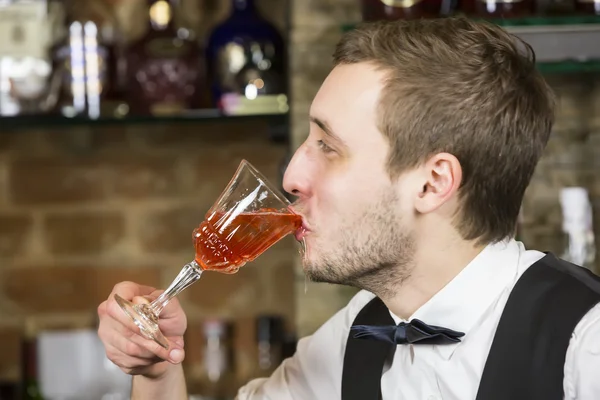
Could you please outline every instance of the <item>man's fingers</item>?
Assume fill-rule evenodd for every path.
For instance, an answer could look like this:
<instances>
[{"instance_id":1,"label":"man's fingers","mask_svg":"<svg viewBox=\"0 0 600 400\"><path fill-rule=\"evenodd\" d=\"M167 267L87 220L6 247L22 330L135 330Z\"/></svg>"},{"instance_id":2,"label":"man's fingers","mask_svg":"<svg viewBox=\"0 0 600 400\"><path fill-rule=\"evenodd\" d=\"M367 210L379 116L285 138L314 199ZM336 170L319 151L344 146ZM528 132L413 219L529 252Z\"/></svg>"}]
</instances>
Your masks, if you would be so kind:
<instances>
[{"instance_id":1,"label":"man's fingers","mask_svg":"<svg viewBox=\"0 0 600 400\"><path fill-rule=\"evenodd\" d=\"M169 345L167 349L164 348L153 340L145 338L141 336L137 336L131 339L137 344L155 355L161 359L168 361L174 364L182 363L185 355L183 348L179 346L175 343L169 338L167 338L168 344Z\"/></svg>"},{"instance_id":2,"label":"man's fingers","mask_svg":"<svg viewBox=\"0 0 600 400\"><path fill-rule=\"evenodd\" d=\"M156 360L147 359L134 357L124 353L118 349L112 346L108 345L106 347L106 354L109 359L116 365L122 369L125 373L134 375L155 364Z\"/></svg>"},{"instance_id":3,"label":"man's fingers","mask_svg":"<svg viewBox=\"0 0 600 400\"><path fill-rule=\"evenodd\" d=\"M111 343L126 354L142 357L149 357L148 353L142 353L138 347L145 350L161 359L176 363L182 362L184 358L184 352L181 346L177 343L169 342L169 348L165 349L153 340L147 339L141 334L140 330L131 319L121 308L114 299L108 299L104 305L105 311L98 312L106 312L109 316L113 318L115 323L107 327L108 332L104 334L103 338L106 342ZM139 296L134 297L136 304L147 303L148 299ZM99 308L103 308L102 304Z\"/></svg>"},{"instance_id":4,"label":"man's fingers","mask_svg":"<svg viewBox=\"0 0 600 400\"><path fill-rule=\"evenodd\" d=\"M138 344L137 338L144 339L116 321L112 321L112 323L101 326L98 333L103 342L127 355L141 359L146 359L154 362L158 361L158 357L155 354Z\"/></svg>"},{"instance_id":5,"label":"man's fingers","mask_svg":"<svg viewBox=\"0 0 600 400\"><path fill-rule=\"evenodd\" d=\"M134 296L145 296L150 294L156 291L156 289L151 287L137 284L133 282L126 281L118 283L114 286L112 291L110 295L109 294L109 299L114 298L114 295L117 294L121 297L127 300L131 300Z\"/></svg>"},{"instance_id":6,"label":"man's fingers","mask_svg":"<svg viewBox=\"0 0 600 400\"><path fill-rule=\"evenodd\" d=\"M174 316L178 317L181 312L181 307L178 299L175 297L171 298L167 304L161 312L160 317L161 319L166 320ZM139 304L151 302L157 299L165 290L154 290L153 292L147 295L141 296L136 296L133 301L134 303Z\"/></svg>"},{"instance_id":7,"label":"man's fingers","mask_svg":"<svg viewBox=\"0 0 600 400\"><path fill-rule=\"evenodd\" d=\"M132 299L132 303L137 304L149 304L154 298L150 295L146 295L148 296L136 296Z\"/></svg>"},{"instance_id":8,"label":"man's fingers","mask_svg":"<svg viewBox=\"0 0 600 400\"><path fill-rule=\"evenodd\" d=\"M106 301L105 310L107 315L115 320L122 325L128 329L123 331L128 337L135 333L140 335L140 329L130 317L119 305L114 298L110 298Z\"/></svg>"}]
</instances>

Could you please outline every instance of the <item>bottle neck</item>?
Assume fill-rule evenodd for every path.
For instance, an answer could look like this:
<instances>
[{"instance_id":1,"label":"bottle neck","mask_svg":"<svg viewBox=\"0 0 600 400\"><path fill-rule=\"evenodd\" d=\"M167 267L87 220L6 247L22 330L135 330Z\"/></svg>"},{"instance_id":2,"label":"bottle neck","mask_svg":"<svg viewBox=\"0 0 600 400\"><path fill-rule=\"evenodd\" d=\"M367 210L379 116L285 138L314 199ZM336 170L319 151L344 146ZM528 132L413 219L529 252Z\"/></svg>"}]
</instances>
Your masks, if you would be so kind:
<instances>
[{"instance_id":1,"label":"bottle neck","mask_svg":"<svg viewBox=\"0 0 600 400\"><path fill-rule=\"evenodd\" d=\"M158 30L163 30L170 29L174 28L174 12L175 8L174 4L174 0L148 0L149 12L149 22L151 29Z\"/></svg>"},{"instance_id":2,"label":"bottle neck","mask_svg":"<svg viewBox=\"0 0 600 400\"><path fill-rule=\"evenodd\" d=\"M256 13L256 9L254 0L232 0L232 9L234 15L241 15L254 14Z\"/></svg>"}]
</instances>

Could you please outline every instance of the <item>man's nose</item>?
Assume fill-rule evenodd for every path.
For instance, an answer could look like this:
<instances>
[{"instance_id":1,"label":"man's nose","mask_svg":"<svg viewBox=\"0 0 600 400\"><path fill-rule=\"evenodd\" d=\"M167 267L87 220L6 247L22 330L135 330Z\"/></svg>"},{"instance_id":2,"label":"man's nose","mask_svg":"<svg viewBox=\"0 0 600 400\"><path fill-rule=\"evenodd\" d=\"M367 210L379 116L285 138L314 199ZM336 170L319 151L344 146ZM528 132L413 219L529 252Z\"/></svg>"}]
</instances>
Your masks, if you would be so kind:
<instances>
[{"instance_id":1,"label":"man's nose","mask_svg":"<svg viewBox=\"0 0 600 400\"><path fill-rule=\"evenodd\" d=\"M296 150L287 167L284 176L283 183L283 187L286 192L300 198L310 196L310 184L309 173L310 169L308 164L304 144Z\"/></svg>"}]
</instances>

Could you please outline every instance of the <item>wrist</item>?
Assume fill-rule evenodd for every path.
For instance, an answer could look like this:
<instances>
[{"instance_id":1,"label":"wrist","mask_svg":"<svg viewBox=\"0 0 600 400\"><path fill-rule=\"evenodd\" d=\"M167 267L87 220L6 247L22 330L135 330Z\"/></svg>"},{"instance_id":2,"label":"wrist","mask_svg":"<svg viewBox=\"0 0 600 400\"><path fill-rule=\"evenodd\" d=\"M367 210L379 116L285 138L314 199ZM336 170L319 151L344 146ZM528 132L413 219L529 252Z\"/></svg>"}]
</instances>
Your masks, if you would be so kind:
<instances>
[{"instance_id":1,"label":"wrist","mask_svg":"<svg viewBox=\"0 0 600 400\"><path fill-rule=\"evenodd\" d=\"M146 373L133 376L131 396L131 400L187 400L188 398L183 368L181 364L173 364L166 362L149 367Z\"/></svg>"},{"instance_id":2,"label":"wrist","mask_svg":"<svg viewBox=\"0 0 600 400\"><path fill-rule=\"evenodd\" d=\"M172 371L178 367L178 365L174 365L167 361L163 361L148 367L138 375L141 378L152 381L157 381L165 379L169 374Z\"/></svg>"}]
</instances>

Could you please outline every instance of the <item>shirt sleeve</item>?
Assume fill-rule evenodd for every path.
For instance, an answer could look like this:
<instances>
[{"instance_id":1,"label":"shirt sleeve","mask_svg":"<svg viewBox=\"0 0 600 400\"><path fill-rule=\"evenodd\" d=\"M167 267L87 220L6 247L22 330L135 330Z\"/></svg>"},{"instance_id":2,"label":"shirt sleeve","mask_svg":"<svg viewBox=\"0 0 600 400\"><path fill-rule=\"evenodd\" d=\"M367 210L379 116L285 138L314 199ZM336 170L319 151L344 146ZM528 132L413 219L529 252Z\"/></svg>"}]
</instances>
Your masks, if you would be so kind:
<instances>
[{"instance_id":1,"label":"shirt sleeve","mask_svg":"<svg viewBox=\"0 0 600 400\"><path fill-rule=\"evenodd\" d=\"M285 360L273 373L269 378L262 378L251 381L239 390L236 400L329 400L341 397L341 382L344 353L349 329L358 312L375 296L365 291L359 291L347 305L333 316L312 335L299 340L295 355Z\"/></svg>"},{"instance_id":2,"label":"shirt sleeve","mask_svg":"<svg viewBox=\"0 0 600 400\"><path fill-rule=\"evenodd\" d=\"M600 304L596 304L579 322L574 331L567 351L564 370L564 384L565 400L595 400L600 399Z\"/></svg>"}]
</instances>

